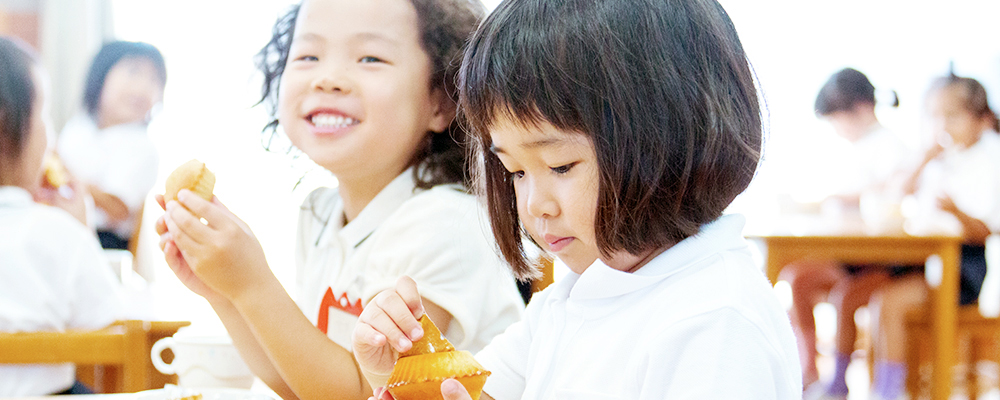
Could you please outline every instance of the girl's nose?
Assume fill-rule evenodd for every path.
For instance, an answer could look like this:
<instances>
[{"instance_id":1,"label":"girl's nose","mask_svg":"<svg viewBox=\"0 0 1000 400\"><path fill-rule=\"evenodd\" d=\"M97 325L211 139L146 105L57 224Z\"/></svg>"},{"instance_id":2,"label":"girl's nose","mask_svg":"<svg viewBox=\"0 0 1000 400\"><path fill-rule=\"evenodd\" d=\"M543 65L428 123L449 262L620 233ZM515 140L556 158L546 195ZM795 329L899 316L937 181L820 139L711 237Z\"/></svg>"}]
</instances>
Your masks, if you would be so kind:
<instances>
[{"instance_id":1,"label":"girl's nose","mask_svg":"<svg viewBox=\"0 0 1000 400\"><path fill-rule=\"evenodd\" d=\"M315 79L313 85L315 89L325 92L338 93L347 93L350 91L345 79L334 73L327 72Z\"/></svg>"},{"instance_id":2,"label":"girl's nose","mask_svg":"<svg viewBox=\"0 0 1000 400\"><path fill-rule=\"evenodd\" d=\"M550 185L540 184L536 180L532 180L522 192L525 192L526 210L529 215L535 218L544 218L557 216L560 210L558 202L551 191Z\"/></svg>"}]
</instances>

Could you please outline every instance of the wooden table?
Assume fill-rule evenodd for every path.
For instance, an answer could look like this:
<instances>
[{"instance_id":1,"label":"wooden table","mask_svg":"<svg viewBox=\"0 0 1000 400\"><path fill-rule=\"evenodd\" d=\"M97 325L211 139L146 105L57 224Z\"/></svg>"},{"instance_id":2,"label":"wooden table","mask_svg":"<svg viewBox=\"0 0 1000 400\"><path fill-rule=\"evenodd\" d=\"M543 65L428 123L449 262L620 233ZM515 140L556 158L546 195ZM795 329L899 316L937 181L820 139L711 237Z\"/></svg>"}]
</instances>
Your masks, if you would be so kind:
<instances>
[{"instance_id":1,"label":"wooden table","mask_svg":"<svg viewBox=\"0 0 1000 400\"><path fill-rule=\"evenodd\" d=\"M166 383L177 384L177 375L165 375L156 370L152 363L150 355L152 345L157 341L162 338L174 335L181 328L191 324L186 321L143 321L143 330L145 334L144 346L145 381L144 389L152 389L163 388ZM77 365L77 379L100 393L113 393L122 391L123 384L123 374L120 366L100 365ZM164 357L166 362L172 360L172 355Z\"/></svg>"},{"instance_id":2,"label":"wooden table","mask_svg":"<svg viewBox=\"0 0 1000 400\"><path fill-rule=\"evenodd\" d=\"M931 398L937 400L947 400L951 392L952 376L951 372L955 362L954 352L961 243L961 238L948 236L910 236L902 233L889 235L873 235L855 231L842 233L829 231L818 234L788 235L747 235L749 239L761 240L766 246L766 272L771 282L775 283L780 272L786 265L802 259L817 259L836 260L846 263L873 264L924 264L932 254L939 256L943 265L940 285L931 288L930 300L933 317L933 362Z\"/></svg>"}]
</instances>

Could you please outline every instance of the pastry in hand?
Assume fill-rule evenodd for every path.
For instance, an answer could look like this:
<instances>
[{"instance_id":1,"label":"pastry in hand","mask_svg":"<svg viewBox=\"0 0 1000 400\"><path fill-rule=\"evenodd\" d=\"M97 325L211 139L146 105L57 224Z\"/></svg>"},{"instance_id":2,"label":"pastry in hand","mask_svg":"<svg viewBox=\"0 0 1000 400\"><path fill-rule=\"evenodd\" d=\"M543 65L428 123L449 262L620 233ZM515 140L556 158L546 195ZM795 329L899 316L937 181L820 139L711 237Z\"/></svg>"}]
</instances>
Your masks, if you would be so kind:
<instances>
[{"instance_id":1,"label":"pastry in hand","mask_svg":"<svg viewBox=\"0 0 1000 400\"><path fill-rule=\"evenodd\" d=\"M205 164L195 159L193 159L180 166L171 173L166 180L166 190L164 194L164 201L177 200L177 193L183 189L187 189L198 195L206 200L211 201L215 182L215 175L206 168Z\"/></svg>"},{"instance_id":2,"label":"pastry in hand","mask_svg":"<svg viewBox=\"0 0 1000 400\"><path fill-rule=\"evenodd\" d=\"M52 187L57 189L68 183L69 179L66 170L58 156L50 152L45 155L43 160L44 176L45 182Z\"/></svg>"},{"instance_id":3,"label":"pastry in hand","mask_svg":"<svg viewBox=\"0 0 1000 400\"><path fill-rule=\"evenodd\" d=\"M490 372L483 368L468 351L456 351L454 347L441 333L429 318L425 315L419 319L425 335L419 341L415 342L410 350L400 354L387 383L387 389L396 400L410 400L443 399L440 388L443 381L450 378L458 380L466 389L473 400L478 400Z\"/></svg>"}]
</instances>

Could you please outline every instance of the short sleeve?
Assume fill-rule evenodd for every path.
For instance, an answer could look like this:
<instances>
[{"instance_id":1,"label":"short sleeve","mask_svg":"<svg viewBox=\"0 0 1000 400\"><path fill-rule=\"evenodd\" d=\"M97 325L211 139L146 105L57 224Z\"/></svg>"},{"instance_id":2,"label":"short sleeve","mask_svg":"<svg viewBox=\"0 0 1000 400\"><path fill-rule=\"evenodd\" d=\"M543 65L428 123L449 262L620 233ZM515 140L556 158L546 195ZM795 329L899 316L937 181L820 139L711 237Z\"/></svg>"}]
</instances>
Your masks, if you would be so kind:
<instances>
[{"instance_id":1,"label":"short sleeve","mask_svg":"<svg viewBox=\"0 0 1000 400\"><path fill-rule=\"evenodd\" d=\"M794 399L797 390L789 377L793 374L783 366L781 353L763 333L760 329L733 309L724 308L671 324L651 347L644 371L637 371L635 386L641 388L639 399Z\"/></svg>"},{"instance_id":2,"label":"short sleeve","mask_svg":"<svg viewBox=\"0 0 1000 400\"><path fill-rule=\"evenodd\" d=\"M545 300L539 299L530 303L526 309L524 319L511 325L501 334L497 336L482 350L476 354L475 358L491 373L484 387L483 391L496 400L516 400L521 398L526 386L526 381L528 362L528 356L532 339L532 326L539 313L536 307L540 308Z\"/></svg>"},{"instance_id":3,"label":"short sleeve","mask_svg":"<svg viewBox=\"0 0 1000 400\"><path fill-rule=\"evenodd\" d=\"M381 291L393 287L399 276L408 275L416 281L422 297L442 307L453 316L452 324L446 333L458 348L478 350L474 341L478 340L484 326L506 321L482 321L492 312L505 307L512 308L517 303L523 309L523 303L518 298L512 277L487 238L483 215L474 198L469 195L447 187L438 187L414 197L398 209L369 240L374 240L366 274L363 302ZM520 317L520 310L516 310L506 324Z\"/></svg>"}]
</instances>

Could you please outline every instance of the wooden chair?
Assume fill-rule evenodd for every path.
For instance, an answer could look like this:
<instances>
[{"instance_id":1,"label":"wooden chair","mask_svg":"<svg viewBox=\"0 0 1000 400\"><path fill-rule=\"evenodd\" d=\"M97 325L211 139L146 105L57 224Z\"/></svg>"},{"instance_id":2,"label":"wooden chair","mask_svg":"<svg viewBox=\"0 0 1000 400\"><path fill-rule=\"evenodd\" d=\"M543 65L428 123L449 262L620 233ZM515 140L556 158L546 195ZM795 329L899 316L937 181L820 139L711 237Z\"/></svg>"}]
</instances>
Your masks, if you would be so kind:
<instances>
[{"instance_id":1,"label":"wooden chair","mask_svg":"<svg viewBox=\"0 0 1000 400\"><path fill-rule=\"evenodd\" d=\"M0 363L15 364L35 364L66 363L100 365L114 365L121 368L121 380L117 392L135 392L147 389L148 370L145 364L149 358L149 347L143 321L125 321L100 330L90 331L4 333L0 333ZM109 388L95 387L96 392L106 392Z\"/></svg>"},{"instance_id":2,"label":"wooden chair","mask_svg":"<svg viewBox=\"0 0 1000 400\"><path fill-rule=\"evenodd\" d=\"M957 348L958 361L967 363L964 377L969 399L974 400L978 398L979 386L976 362L982 360L989 360L1000 364L1000 318L994 315L996 310L987 311L985 317L981 310L995 308L992 304L999 300L991 297L998 295L995 291L987 288L995 285L1000 276L1000 236L993 234L987 242L987 273L979 305L969 305L960 307L956 319ZM908 341L906 358L907 370L907 389L912 398L917 398L920 393L920 367L922 362L930 352L931 343L925 339L929 336L932 321L924 310L916 309L907 314L906 328Z\"/></svg>"}]
</instances>

